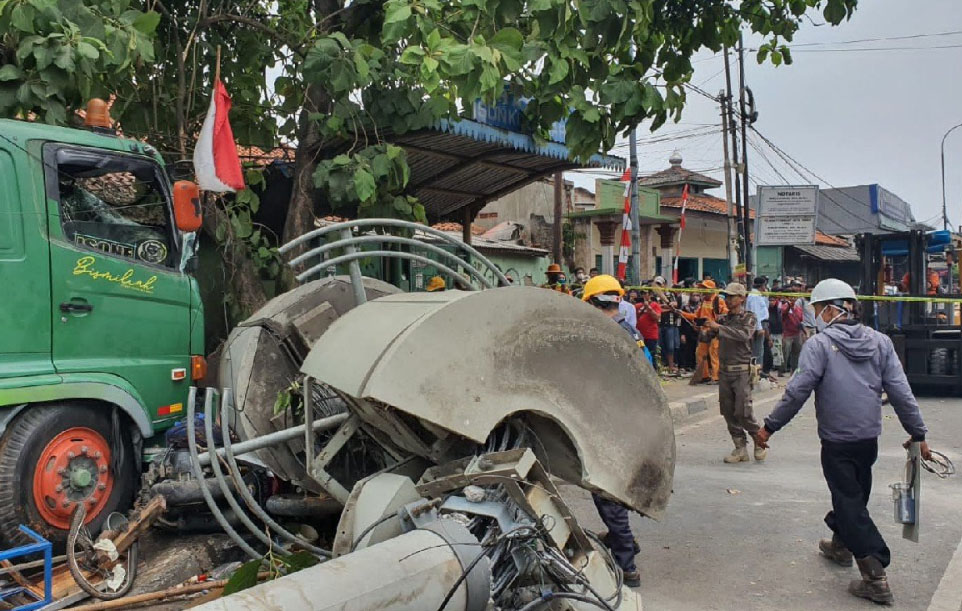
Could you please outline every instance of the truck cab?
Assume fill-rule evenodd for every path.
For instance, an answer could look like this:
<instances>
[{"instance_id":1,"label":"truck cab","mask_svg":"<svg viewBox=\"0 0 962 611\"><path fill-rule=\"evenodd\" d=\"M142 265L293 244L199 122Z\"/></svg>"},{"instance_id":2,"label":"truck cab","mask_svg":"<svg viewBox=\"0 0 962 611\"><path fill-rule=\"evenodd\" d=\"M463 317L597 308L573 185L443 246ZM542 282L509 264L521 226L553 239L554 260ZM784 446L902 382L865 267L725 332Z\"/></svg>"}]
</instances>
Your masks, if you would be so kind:
<instances>
[{"instance_id":1,"label":"truck cab","mask_svg":"<svg viewBox=\"0 0 962 611\"><path fill-rule=\"evenodd\" d=\"M26 121L0 120L0 287L5 292L0 301L0 501L0 538L9 544L21 541L17 525L25 523L55 541L64 539L74 510L83 503L91 528L97 528L109 512L127 509L139 485L142 440L162 431L184 415L190 381L203 376L203 313L197 283L187 272L200 219L199 195L191 182L171 184L159 155L148 144L114 135L104 124L89 130L55 127Z\"/></svg>"}]
</instances>

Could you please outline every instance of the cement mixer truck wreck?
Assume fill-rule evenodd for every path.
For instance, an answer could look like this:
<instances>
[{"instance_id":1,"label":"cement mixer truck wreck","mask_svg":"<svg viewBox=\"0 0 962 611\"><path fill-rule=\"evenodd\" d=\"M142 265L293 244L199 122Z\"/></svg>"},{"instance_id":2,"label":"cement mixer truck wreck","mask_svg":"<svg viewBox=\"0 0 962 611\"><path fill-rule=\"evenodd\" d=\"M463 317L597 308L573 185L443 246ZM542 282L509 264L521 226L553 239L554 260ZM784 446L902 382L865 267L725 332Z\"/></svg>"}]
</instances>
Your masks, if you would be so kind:
<instances>
[{"instance_id":1,"label":"cement mixer truck wreck","mask_svg":"<svg viewBox=\"0 0 962 611\"><path fill-rule=\"evenodd\" d=\"M584 608L641 609L641 600L602 538L581 527L557 486L563 481L656 520L664 513L671 493L675 451L671 417L654 370L629 335L589 305L555 291L513 286L481 253L462 243L463 256L436 247L437 265L460 290L409 293L359 273L362 256L420 257L407 250L363 251L375 239L402 245L411 233L435 231L401 221L366 219L318 229L285 246L301 284L272 300L231 332L217 364L218 380L198 387L206 372L198 281L190 273L200 219L197 186L184 180L171 185L161 157L146 144L110 134L3 120L0 165L4 195L0 217L23 221L0 232L4 269L24 281L0 307L8 324L0 345L0 531L5 548L25 549L39 539L66 553L70 576L89 597L120 598L132 587L138 568L135 537L150 525L226 533L240 552L273 579L207 604L219 608L483 609ZM341 580L368 577L373 570L380 576L362 588L337 588ZM350 273L331 277L328 267ZM120 554L97 553L106 545Z\"/></svg>"}]
</instances>

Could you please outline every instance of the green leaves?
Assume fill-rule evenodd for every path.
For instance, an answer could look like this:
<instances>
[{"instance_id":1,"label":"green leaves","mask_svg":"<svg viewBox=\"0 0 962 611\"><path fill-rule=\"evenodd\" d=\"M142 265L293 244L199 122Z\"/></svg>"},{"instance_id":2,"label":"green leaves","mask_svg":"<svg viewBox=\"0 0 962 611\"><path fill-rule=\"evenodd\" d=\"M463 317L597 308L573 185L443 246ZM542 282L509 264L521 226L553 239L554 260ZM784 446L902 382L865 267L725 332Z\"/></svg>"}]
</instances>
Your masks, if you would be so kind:
<instances>
[{"instance_id":1,"label":"green leaves","mask_svg":"<svg viewBox=\"0 0 962 611\"><path fill-rule=\"evenodd\" d=\"M258 573L263 562L262 558L249 561L238 568L230 577L222 592L222 596L228 596L252 587L256 585L258 580Z\"/></svg>"},{"instance_id":2,"label":"green leaves","mask_svg":"<svg viewBox=\"0 0 962 611\"><path fill-rule=\"evenodd\" d=\"M381 36L384 42L389 43L397 41L403 37L408 21L412 16L412 11L410 6L406 0L389 0L384 6L384 23Z\"/></svg>"},{"instance_id":3,"label":"green leaves","mask_svg":"<svg viewBox=\"0 0 962 611\"><path fill-rule=\"evenodd\" d=\"M524 38L520 31L515 28L509 27L500 30L490 39L489 46L498 50L505 67L508 72L515 72L521 67L523 59L522 53L522 49L524 42Z\"/></svg>"},{"instance_id":4,"label":"green leaves","mask_svg":"<svg viewBox=\"0 0 962 611\"><path fill-rule=\"evenodd\" d=\"M156 30L161 18L160 14L154 11L148 11L137 16L133 21L131 25L138 31L146 36L152 35Z\"/></svg>"},{"instance_id":5,"label":"green leaves","mask_svg":"<svg viewBox=\"0 0 962 611\"><path fill-rule=\"evenodd\" d=\"M29 83L18 87L14 96L8 88L0 97L0 116L22 116L33 113L46 122L64 124L72 110L82 108L91 94L105 98L133 80L133 67L153 60L153 43L151 38L160 20L160 14L127 9L129 2L117 0L76 0L60 2L53 0L1 0L0 5L0 31L4 32L3 46L15 51L4 56L7 62L2 69L7 81Z\"/></svg>"},{"instance_id":6,"label":"green leaves","mask_svg":"<svg viewBox=\"0 0 962 611\"><path fill-rule=\"evenodd\" d=\"M327 200L334 209L347 208L356 208L359 214L367 216L385 215L410 220L417 219L416 200L409 200L402 194L409 181L410 171L402 148L386 144L380 144L363 148L351 155L342 155L320 162L314 176L314 185L323 190Z\"/></svg>"},{"instance_id":7,"label":"green leaves","mask_svg":"<svg viewBox=\"0 0 962 611\"><path fill-rule=\"evenodd\" d=\"M23 76L23 73L21 69L12 64L8 64L0 68L0 81L20 80Z\"/></svg>"},{"instance_id":8,"label":"green leaves","mask_svg":"<svg viewBox=\"0 0 962 611\"><path fill-rule=\"evenodd\" d=\"M373 175L366 169L362 167L355 170L354 179L354 185L356 194L362 205L373 197L376 191L376 184Z\"/></svg>"},{"instance_id":9,"label":"green leaves","mask_svg":"<svg viewBox=\"0 0 962 611\"><path fill-rule=\"evenodd\" d=\"M823 11L823 15L827 21L833 25L838 25L849 16L850 12L844 0L828 0Z\"/></svg>"}]
</instances>

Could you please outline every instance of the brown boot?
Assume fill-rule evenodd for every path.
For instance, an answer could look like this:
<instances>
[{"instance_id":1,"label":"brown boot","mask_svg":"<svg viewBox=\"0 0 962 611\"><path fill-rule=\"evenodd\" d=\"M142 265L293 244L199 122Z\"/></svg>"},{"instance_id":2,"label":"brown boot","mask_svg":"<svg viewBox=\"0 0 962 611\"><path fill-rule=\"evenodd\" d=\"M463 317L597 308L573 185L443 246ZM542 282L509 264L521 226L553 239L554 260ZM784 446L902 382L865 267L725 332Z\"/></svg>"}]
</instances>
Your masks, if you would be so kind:
<instances>
[{"instance_id":1,"label":"brown boot","mask_svg":"<svg viewBox=\"0 0 962 611\"><path fill-rule=\"evenodd\" d=\"M838 538L835 534L831 539L821 539L819 542L819 549L822 555L839 565L845 567L849 567L853 566L853 555Z\"/></svg>"},{"instance_id":2,"label":"brown boot","mask_svg":"<svg viewBox=\"0 0 962 611\"><path fill-rule=\"evenodd\" d=\"M884 568L879 560L871 555L864 558L856 559L862 578L851 582L849 586L849 592L855 596L867 599L878 604L891 605L895 600L889 586Z\"/></svg>"},{"instance_id":3,"label":"brown boot","mask_svg":"<svg viewBox=\"0 0 962 611\"><path fill-rule=\"evenodd\" d=\"M747 443L743 440L735 441L735 449L730 454L725 456L723 460L726 463L732 464L742 462L749 462L751 459L747 450Z\"/></svg>"}]
</instances>

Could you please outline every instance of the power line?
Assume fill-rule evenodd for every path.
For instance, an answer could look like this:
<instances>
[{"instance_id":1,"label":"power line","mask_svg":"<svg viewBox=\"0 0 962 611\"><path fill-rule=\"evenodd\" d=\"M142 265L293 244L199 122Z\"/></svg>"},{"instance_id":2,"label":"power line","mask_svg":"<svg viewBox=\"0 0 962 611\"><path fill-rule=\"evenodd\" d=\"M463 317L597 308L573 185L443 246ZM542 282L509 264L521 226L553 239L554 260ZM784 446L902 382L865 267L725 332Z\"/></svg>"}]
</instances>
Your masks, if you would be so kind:
<instances>
[{"instance_id":1,"label":"power line","mask_svg":"<svg viewBox=\"0 0 962 611\"><path fill-rule=\"evenodd\" d=\"M683 86L714 102L718 103L718 98L705 91L699 87L690 83L685 83Z\"/></svg>"},{"instance_id":2,"label":"power line","mask_svg":"<svg viewBox=\"0 0 962 611\"><path fill-rule=\"evenodd\" d=\"M752 126L751 130L757 135L799 175L804 180L812 180L808 178L801 171L797 169L799 167L806 171L809 175L818 181L827 185L841 195L847 197L861 207L864 203L836 187L827 180L821 177L795 159ZM820 191L820 196L823 196L848 214L869 225L876 225L877 221L867 219L854 211L841 205L835 198L829 195L825 191ZM841 226L841 224L826 215L825 217Z\"/></svg>"},{"instance_id":3,"label":"power line","mask_svg":"<svg viewBox=\"0 0 962 611\"><path fill-rule=\"evenodd\" d=\"M843 52L861 52L884 51L908 51L949 49L962 48L962 44L947 45L919 46L885 47L859 48L818 49L798 49L793 51L797 53L820 53Z\"/></svg>"},{"instance_id":4,"label":"power line","mask_svg":"<svg viewBox=\"0 0 962 611\"><path fill-rule=\"evenodd\" d=\"M949 31L934 33L927 33L889 37L880 37L830 42L832 41L801 43L790 45L790 48L794 48L816 46L853 44L869 42L891 41L915 39L933 37L949 36L962 34L962 30Z\"/></svg>"}]
</instances>

